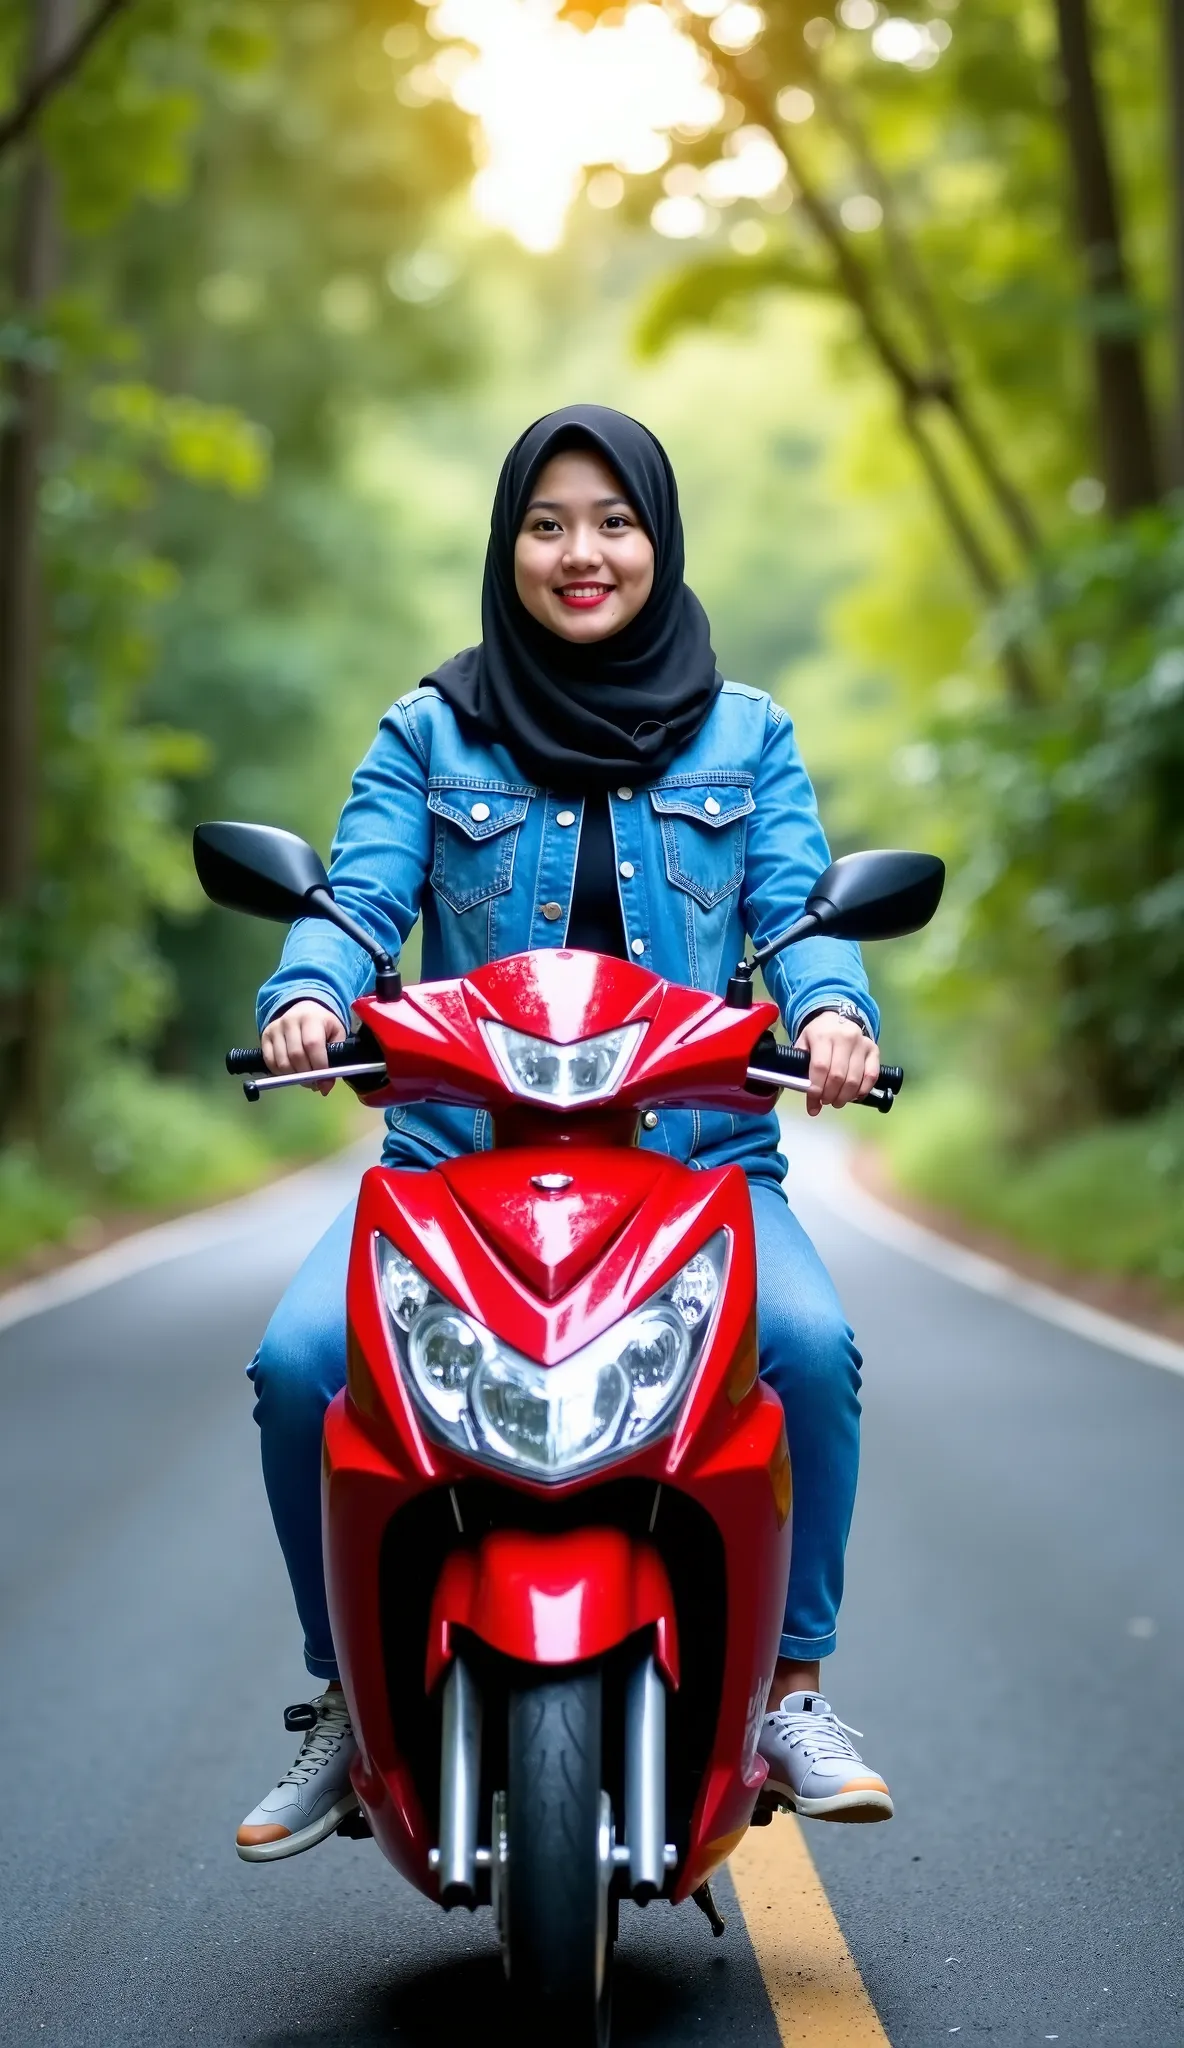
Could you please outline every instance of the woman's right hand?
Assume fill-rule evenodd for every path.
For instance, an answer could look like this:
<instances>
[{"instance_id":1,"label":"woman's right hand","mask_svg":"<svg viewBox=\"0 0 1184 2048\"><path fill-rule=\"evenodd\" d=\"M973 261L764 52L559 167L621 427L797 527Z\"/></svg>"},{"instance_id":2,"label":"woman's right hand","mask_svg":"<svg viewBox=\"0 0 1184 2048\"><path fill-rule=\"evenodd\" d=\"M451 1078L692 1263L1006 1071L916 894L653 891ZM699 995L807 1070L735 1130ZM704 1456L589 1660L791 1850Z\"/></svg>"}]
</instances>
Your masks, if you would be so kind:
<instances>
[{"instance_id":1,"label":"woman's right hand","mask_svg":"<svg viewBox=\"0 0 1184 2048\"><path fill-rule=\"evenodd\" d=\"M315 1000L307 999L294 1003L264 1029L261 1041L263 1055L270 1072L277 1074L291 1074L326 1068L327 1046L346 1038L346 1029L337 1013ZM332 1079L303 1084L323 1094L329 1093L335 1084Z\"/></svg>"}]
</instances>

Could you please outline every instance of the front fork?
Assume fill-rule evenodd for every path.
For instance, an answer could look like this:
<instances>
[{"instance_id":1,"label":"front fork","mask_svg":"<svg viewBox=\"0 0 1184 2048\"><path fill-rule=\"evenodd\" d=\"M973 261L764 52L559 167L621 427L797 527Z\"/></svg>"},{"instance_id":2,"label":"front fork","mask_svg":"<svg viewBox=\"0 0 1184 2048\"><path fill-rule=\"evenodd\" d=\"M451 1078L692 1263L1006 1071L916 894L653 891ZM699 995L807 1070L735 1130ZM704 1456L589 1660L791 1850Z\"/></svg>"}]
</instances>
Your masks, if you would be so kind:
<instances>
[{"instance_id":1,"label":"front fork","mask_svg":"<svg viewBox=\"0 0 1184 2048\"><path fill-rule=\"evenodd\" d=\"M446 1909L459 1905L476 1906L476 1873L481 1852L478 1845L482 1717L481 1694L474 1678L460 1654L453 1657L443 1691L440 1799L440 1846L436 1852L440 1902Z\"/></svg>"},{"instance_id":2,"label":"front fork","mask_svg":"<svg viewBox=\"0 0 1184 2048\"><path fill-rule=\"evenodd\" d=\"M643 1905L663 1891L666 1877L666 1690L649 1649L636 1663L628 1679L625 1700L625 1818L630 1892L636 1902Z\"/></svg>"},{"instance_id":3,"label":"front fork","mask_svg":"<svg viewBox=\"0 0 1184 2048\"><path fill-rule=\"evenodd\" d=\"M462 1655L453 1654L445 1681L442 1702L440 1845L429 1852L429 1866L437 1875L440 1903L446 1908L477 1905L478 1872L500 1866L509 1847L496 1839L505 1796L494 1796L492 1846L480 1845L480 1790L483 1716L480 1690ZM627 1893L641 1906L660 1895L678 1857L674 1846L666 1843L666 1687L648 1646L631 1669L625 1690L625 1841L611 1843L611 1867L628 1870Z\"/></svg>"}]
</instances>

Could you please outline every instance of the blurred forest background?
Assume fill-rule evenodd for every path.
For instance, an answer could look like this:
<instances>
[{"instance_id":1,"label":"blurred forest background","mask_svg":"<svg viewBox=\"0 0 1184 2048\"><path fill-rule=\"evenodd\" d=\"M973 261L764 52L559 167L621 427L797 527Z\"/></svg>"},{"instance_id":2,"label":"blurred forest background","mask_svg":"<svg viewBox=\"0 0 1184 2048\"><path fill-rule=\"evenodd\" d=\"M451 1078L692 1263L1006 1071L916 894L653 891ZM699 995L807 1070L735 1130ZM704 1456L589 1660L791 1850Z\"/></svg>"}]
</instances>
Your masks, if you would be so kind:
<instances>
[{"instance_id":1,"label":"blurred forest background","mask_svg":"<svg viewBox=\"0 0 1184 2048\"><path fill-rule=\"evenodd\" d=\"M58 1240L85 1247L109 1221L227 1193L352 1131L348 1105L301 1096L249 1114L220 1072L223 1047L245 1039L279 933L202 907L187 851L193 821L212 814L283 822L326 848L350 775L386 705L475 633L491 485L508 441L542 409L582 396L636 411L667 441L683 488L691 579L710 611L723 670L772 691L794 714L834 848L898 841L942 851L952 878L932 933L871 959L890 1051L920 1074L885 1133L903 1185L1065 1262L1184 1292L1184 0L677 1L619 7L497 0L0 0L0 213L0 1268Z\"/></svg>"}]
</instances>

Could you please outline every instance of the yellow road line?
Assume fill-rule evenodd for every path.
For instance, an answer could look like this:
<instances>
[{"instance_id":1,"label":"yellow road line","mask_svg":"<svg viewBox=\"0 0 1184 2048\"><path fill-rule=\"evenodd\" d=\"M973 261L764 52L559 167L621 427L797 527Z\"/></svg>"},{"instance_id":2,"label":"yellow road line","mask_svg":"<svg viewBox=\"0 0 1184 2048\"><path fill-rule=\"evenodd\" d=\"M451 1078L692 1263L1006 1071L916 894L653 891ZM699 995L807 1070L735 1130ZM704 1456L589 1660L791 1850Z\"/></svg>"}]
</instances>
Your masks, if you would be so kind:
<instances>
[{"instance_id":1,"label":"yellow road line","mask_svg":"<svg viewBox=\"0 0 1184 2048\"><path fill-rule=\"evenodd\" d=\"M770 1826L750 1830L730 1858L729 1867L783 2044L793 2048L889 2048L888 2038L866 1991L808 1851L799 1822L787 1816L777 1816Z\"/></svg>"}]
</instances>

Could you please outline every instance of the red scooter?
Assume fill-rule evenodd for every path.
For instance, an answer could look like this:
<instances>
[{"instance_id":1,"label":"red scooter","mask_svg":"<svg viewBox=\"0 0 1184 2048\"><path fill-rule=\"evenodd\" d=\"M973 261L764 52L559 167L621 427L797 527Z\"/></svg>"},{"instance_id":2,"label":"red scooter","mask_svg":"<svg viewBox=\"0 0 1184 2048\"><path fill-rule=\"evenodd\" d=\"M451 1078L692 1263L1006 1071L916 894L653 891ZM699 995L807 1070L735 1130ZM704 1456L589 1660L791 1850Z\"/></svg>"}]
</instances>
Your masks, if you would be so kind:
<instances>
[{"instance_id":1,"label":"red scooter","mask_svg":"<svg viewBox=\"0 0 1184 2048\"><path fill-rule=\"evenodd\" d=\"M493 1904L508 1979L528 2029L576 2044L607 2044L618 1902L695 1898L722 1932L707 1882L752 1823L767 1768L755 1753L780 1634L790 1555L791 1474L781 1404L758 1380L754 1238L747 1184L739 1166L697 1173L634 1142L661 1104L765 1112L781 1087L805 1089L806 1057L774 1042L775 1006L752 1000L752 972L777 949L809 934L881 938L917 928L934 913L944 872L932 857L891 852L849 856L826 871L794 926L734 974L725 999L668 983L623 960L561 949L513 956L455 980L402 989L392 962L334 900L318 856L292 835L242 824L206 824L194 836L199 879L216 903L283 920L319 914L350 932L375 960L376 993L357 1002L358 1034L332 1047L323 1077L345 1078L375 1108L430 1099L489 1110L497 1147L420 1172L373 1167L361 1182L348 1279L348 1382L325 1418L323 1502L326 1569L334 1640L360 1753L353 1772L363 1820L398 1871L445 1907ZM270 1077L257 1050L227 1055L251 1099L300 1077ZM903 1076L885 1068L870 1101L887 1111Z\"/></svg>"}]
</instances>

